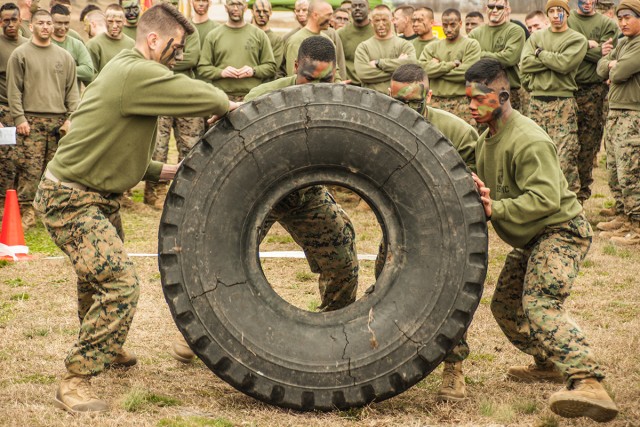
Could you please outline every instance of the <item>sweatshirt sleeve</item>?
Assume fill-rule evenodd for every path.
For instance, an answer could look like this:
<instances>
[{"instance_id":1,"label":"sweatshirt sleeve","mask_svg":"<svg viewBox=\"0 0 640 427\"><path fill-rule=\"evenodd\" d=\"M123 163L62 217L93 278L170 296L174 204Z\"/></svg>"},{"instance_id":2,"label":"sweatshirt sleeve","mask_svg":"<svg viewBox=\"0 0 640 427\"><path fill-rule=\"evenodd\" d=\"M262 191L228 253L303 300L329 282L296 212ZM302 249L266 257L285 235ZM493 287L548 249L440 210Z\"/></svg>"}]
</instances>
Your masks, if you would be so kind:
<instances>
[{"instance_id":1,"label":"sweatshirt sleeve","mask_svg":"<svg viewBox=\"0 0 640 427\"><path fill-rule=\"evenodd\" d=\"M433 46L443 42L439 41L430 44L425 47L419 59L419 62L427 74L429 78L439 78L446 74L454 68L454 64L451 62L434 62L433 59L438 59Z\"/></svg>"},{"instance_id":2,"label":"sweatshirt sleeve","mask_svg":"<svg viewBox=\"0 0 640 427\"><path fill-rule=\"evenodd\" d=\"M160 179L160 175L164 164L161 162L152 160L149 164L142 179L144 181L158 182Z\"/></svg>"},{"instance_id":3,"label":"sweatshirt sleeve","mask_svg":"<svg viewBox=\"0 0 640 427\"><path fill-rule=\"evenodd\" d=\"M538 47L535 35L532 35L525 43L522 52L520 70L522 73L531 74L539 73L547 70L547 68L538 57L535 56L535 51Z\"/></svg>"},{"instance_id":4,"label":"sweatshirt sleeve","mask_svg":"<svg viewBox=\"0 0 640 427\"><path fill-rule=\"evenodd\" d=\"M554 52L546 50L542 50L539 54L538 57L543 64L549 69L561 74L568 74L577 69L577 68L583 60L586 54L588 43L585 37L581 35L578 37L571 37L559 52Z\"/></svg>"},{"instance_id":5,"label":"sweatshirt sleeve","mask_svg":"<svg viewBox=\"0 0 640 427\"><path fill-rule=\"evenodd\" d=\"M27 121L24 115L24 110L22 101L22 97L24 88L24 63L21 56L14 51L10 57L7 66L7 97L10 109L10 113L14 121L15 125L19 125Z\"/></svg>"},{"instance_id":6,"label":"sweatshirt sleeve","mask_svg":"<svg viewBox=\"0 0 640 427\"><path fill-rule=\"evenodd\" d=\"M173 69L174 72L188 71L193 69L197 67L200 55L200 39L197 30L186 38L184 50L183 55L183 60L176 62L176 63Z\"/></svg>"},{"instance_id":7,"label":"sweatshirt sleeve","mask_svg":"<svg viewBox=\"0 0 640 427\"><path fill-rule=\"evenodd\" d=\"M400 58L381 58L379 62L379 69L391 75L392 75L395 70L402 65L409 64L413 64L417 63L416 53L413 44L405 41L406 42L402 43L401 54L405 54L408 55L408 58L398 59Z\"/></svg>"},{"instance_id":8,"label":"sweatshirt sleeve","mask_svg":"<svg viewBox=\"0 0 640 427\"><path fill-rule=\"evenodd\" d=\"M254 67L255 77L262 79L269 79L275 77L276 68L276 64L271 44L267 36L262 30L256 33L260 39L259 42L260 49L259 50L259 65Z\"/></svg>"},{"instance_id":9,"label":"sweatshirt sleeve","mask_svg":"<svg viewBox=\"0 0 640 427\"><path fill-rule=\"evenodd\" d=\"M597 66L596 71L599 76L605 80L608 80L610 75L609 63L617 57L617 53L624 44L624 40L622 43L617 45L613 50L611 50L609 54L599 60Z\"/></svg>"},{"instance_id":10,"label":"sweatshirt sleeve","mask_svg":"<svg viewBox=\"0 0 640 427\"><path fill-rule=\"evenodd\" d=\"M76 45L76 49L78 54L77 59L77 65L76 70L77 78L81 81L86 84L90 83L95 77L95 69L90 55L87 49L83 43L79 41Z\"/></svg>"},{"instance_id":11,"label":"sweatshirt sleeve","mask_svg":"<svg viewBox=\"0 0 640 427\"><path fill-rule=\"evenodd\" d=\"M634 75L640 73L640 43L634 39L634 43L628 43L624 53L617 61L617 63L610 69L609 74L612 83L616 83L618 84L623 83L630 79Z\"/></svg>"},{"instance_id":12,"label":"sweatshirt sleeve","mask_svg":"<svg viewBox=\"0 0 640 427\"><path fill-rule=\"evenodd\" d=\"M65 86L65 106L67 110L67 117L75 111L80 101L77 79L76 65L74 60L72 56L66 52L66 56L68 61Z\"/></svg>"},{"instance_id":13,"label":"sweatshirt sleeve","mask_svg":"<svg viewBox=\"0 0 640 427\"><path fill-rule=\"evenodd\" d=\"M463 56L461 60L461 64L457 67L454 67L452 70L442 77L444 80L457 83L465 83L465 78L464 76L467 70L481 58L481 49L477 40L472 39L468 39L468 42L465 47L463 52Z\"/></svg>"},{"instance_id":14,"label":"sweatshirt sleeve","mask_svg":"<svg viewBox=\"0 0 640 427\"><path fill-rule=\"evenodd\" d=\"M387 80L390 76L390 73L384 71L370 65L371 58L366 43L361 43L357 48L355 53L354 62L355 71L359 78L364 83L375 83Z\"/></svg>"},{"instance_id":15,"label":"sweatshirt sleeve","mask_svg":"<svg viewBox=\"0 0 640 427\"><path fill-rule=\"evenodd\" d=\"M504 67L511 67L515 66L519 63L525 40L525 34L523 29L517 26L515 26L510 28L506 36L508 42L503 50L497 52L483 51L482 50L481 57L493 58L499 61Z\"/></svg>"},{"instance_id":16,"label":"sweatshirt sleeve","mask_svg":"<svg viewBox=\"0 0 640 427\"><path fill-rule=\"evenodd\" d=\"M548 165L558 164L556 152L550 141L541 141L529 144L526 149L522 149L514 156L512 168L515 180L519 188L523 189L523 194L515 198L492 201L492 219L502 220L521 225L531 222L560 211L561 205L561 189L558 177L561 173L558 166L552 169L558 171L558 175L550 174Z\"/></svg>"},{"instance_id":17,"label":"sweatshirt sleeve","mask_svg":"<svg viewBox=\"0 0 640 427\"><path fill-rule=\"evenodd\" d=\"M214 30L209 32L205 39L204 43L201 48L199 61L197 67L198 76L210 81L214 81L220 79L223 68L220 68L214 65L213 60L213 52L215 48L215 43L217 39L217 31Z\"/></svg>"},{"instance_id":18,"label":"sweatshirt sleeve","mask_svg":"<svg viewBox=\"0 0 640 427\"><path fill-rule=\"evenodd\" d=\"M607 23L601 36L598 41L598 46L587 50L584 60L593 63L598 63L602 56L602 43L606 42L608 39L612 39L615 48L618 40L618 29L616 24L611 20L607 19Z\"/></svg>"},{"instance_id":19,"label":"sweatshirt sleeve","mask_svg":"<svg viewBox=\"0 0 640 427\"><path fill-rule=\"evenodd\" d=\"M124 77L125 81L122 87L122 93L121 114L125 116L134 115L146 115L149 111L153 111L159 116L188 117L200 117L210 115L223 115L229 110L229 100L224 92L205 82L187 77L181 74L175 74L158 63L153 69L140 66L132 68ZM141 67L145 72L137 70Z\"/></svg>"}]
</instances>

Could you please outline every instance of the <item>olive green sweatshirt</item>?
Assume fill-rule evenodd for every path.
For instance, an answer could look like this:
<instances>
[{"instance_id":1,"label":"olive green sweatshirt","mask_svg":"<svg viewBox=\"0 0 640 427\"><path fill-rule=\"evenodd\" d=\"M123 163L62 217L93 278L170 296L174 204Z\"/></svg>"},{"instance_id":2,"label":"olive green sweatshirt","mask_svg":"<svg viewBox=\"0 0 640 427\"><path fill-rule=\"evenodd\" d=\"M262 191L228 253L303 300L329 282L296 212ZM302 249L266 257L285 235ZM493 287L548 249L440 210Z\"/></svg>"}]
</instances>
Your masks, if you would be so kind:
<instances>
[{"instance_id":1,"label":"olive green sweatshirt","mask_svg":"<svg viewBox=\"0 0 640 427\"><path fill-rule=\"evenodd\" d=\"M199 77L208 81L229 95L236 96L245 96L251 89L274 76L276 70L274 57L268 37L262 30L247 24L240 28L232 28L226 25L219 26L210 32L206 38L201 50L201 54L197 70ZM250 65L254 70L254 77L240 79L221 77L221 73L228 66L239 68Z\"/></svg>"},{"instance_id":2,"label":"olive green sweatshirt","mask_svg":"<svg viewBox=\"0 0 640 427\"><path fill-rule=\"evenodd\" d=\"M598 83L602 82L602 79L597 73L596 69L598 61L602 58L602 51L601 44L611 38L615 48L617 44L619 32L618 28L615 22L599 13L589 16L581 15L576 12L570 14L568 21L569 27L585 36L589 40L593 40L597 42L599 46L588 49L584 59L578 69L576 77L576 84L581 85Z\"/></svg>"},{"instance_id":3,"label":"olive green sweatshirt","mask_svg":"<svg viewBox=\"0 0 640 427\"><path fill-rule=\"evenodd\" d=\"M478 41L481 48L481 58L493 58L497 60L505 67L508 77L511 89L517 89L521 87L518 64L519 64L525 41L525 33L523 29L516 24L510 22L506 22L497 26L483 25L470 32L469 37Z\"/></svg>"},{"instance_id":4,"label":"olive green sweatshirt","mask_svg":"<svg viewBox=\"0 0 640 427\"><path fill-rule=\"evenodd\" d=\"M199 34L201 47L202 47L206 38L210 31L220 26L220 24L210 19L202 23L192 23L194 27L195 27Z\"/></svg>"},{"instance_id":5,"label":"olive green sweatshirt","mask_svg":"<svg viewBox=\"0 0 640 427\"><path fill-rule=\"evenodd\" d=\"M358 27L351 23L336 31L342 42L345 58L345 65L347 77L351 80L353 85L361 85L360 80L355 71L354 62L356 49L360 43L374 36L374 32L370 23L362 27Z\"/></svg>"},{"instance_id":6,"label":"olive green sweatshirt","mask_svg":"<svg viewBox=\"0 0 640 427\"><path fill-rule=\"evenodd\" d=\"M228 111L229 103L224 93L207 83L174 73L159 63L145 59L137 49L121 51L86 89L79 109L71 118L72 125L68 134L61 139L58 150L48 167L59 180L79 183L102 192L120 193L135 186L141 179L158 180L163 163L150 161L155 148L157 116L190 116L199 117L224 114Z\"/></svg>"},{"instance_id":7,"label":"olive green sweatshirt","mask_svg":"<svg viewBox=\"0 0 640 427\"><path fill-rule=\"evenodd\" d=\"M67 36L63 42L59 42L51 38L51 42L61 47L71 54L76 64L76 73L78 82L82 82L87 85L92 81L95 75L95 71L91 57L85 45L77 39Z\"/></svg>"},{"instance_id":8,"label":"olive green sweatshirt","mask_svg":"<svg viewBox=\"0 0 640 427\"><path fill-rule=\"evenodd\" d=\"M423 40L418 37L411 41L416 51L416 57L420 59L422 52L426 46L434 42L438 41L438 37L434 37L431 39L427 40Z\"/></svg>"},{"instance_id":9,"label":"olive green sweatshirt","mask_svg":"<svg viewBox=\"0 0 640 427\"><path fill-rule=\"evenodd\" d=\"M616 48L598 62L597 69L598 74L604 79L609 79L611 83L608 96L610 109L622 109L640 111L640 34L630 38L626 37L620 40ZM614 60L618 62L613 68L609 69L609 63Z\"/></svg>"},{"instance_id":10,"label":"olive green sweatshirt","mask_svg":"<svg viewBox=\"0 0 640 427\"><path fill-rule=\"evenodd\" d=\"M101 33L88 41L86 46L91 56L96 72L99 73L109 61L121 51L127 49L132 49L135 44L134 40L125 35L122 35L121 39L113 39L108 37L106 33Z\"/></svg>"},{"instance_id":11,"label":"olive green sweatshirt","mask_svg":"<svg viewBox=\"0 0 640 427\"><path fill-rule=\"evenodd\" d=\"M284 50L284 43L281 35L270 29L265 32L270 42L273 53L276 66L276 70L280 69L283 60Z\"/></svg>"},{"instance_id":12,"label":"olive green sweatshirt","mask_svg":"<svg viewBox=\"0 0 640 427\"><path fill-rule=\"evenodd\" d=\"M191 78L196 78L196 71L199 59L201 49L200 44L200 39L197 30L195 32L187 36L185 41L185 45L183 53L183 59L175 64L173 71L180 74L183 74Z\"/></svg>"},{"instance_id":13,"label":"olive green sweatshirt","mask_svg":"<svg viewBox=\"0 0 640 427\"><path fill-rule=\"evenodd\" d=\"M418 62L415 54L415 50L411 42L395 36L388 39L380 40L375 37L371 37L359 45L356 50L354 64L356 73L359 77L363 87L372 89L387 94L389 87L392 73L401 65ZM379 60L377 67L371 66L370 61ZM398 59L402 54L406 54L408 58Z\"/></svg>"},{"instance_id":14,"label":"olive green sweatshirt","mask_svg":"<svg viewBox=\"0 0 640 427\"><path fill-rule=\"evenodd\" d=\"M431 107L427 107L425 117L433 125L446 137L450 140L455 149L468 167L475 171L475 154L476 144L479 137L477 131L469 124L460 118L446 111Z\"/></svg>"},{"instance_id":15,"label":"olive green sweatshirt","mask_svg":"<svg viewBox=\"0 0 640 427\"><path fill-rule=\"evenodd\" d=\"M572 97L578 87L575 80L578 68L585 57L588 45L587 40L583 35L569 28L563 32L553 32L549 29L541 30L533 33L525 44L522 54L520 69L523 74L527 74L527 85L531 90L532 96L549 96ZM538 47L543 49L536 58L535 52Z\"/></svg>"},{"instance_id":16,"label":"olive green sweatshirt","mask_svg":"<svg viewBox=\"0 0 640 427\"><path fill-rule=\"evenodd\" d=\"M419 61L430 79L430 86L434 96L446 97L463 96L466 94L466 88L464 75L467 69L480 59L481 51L480 45L476 40L461 36L456 40L452 42L445 39L429 44L423 51ZM457 68L454 63L457 59L460 63ZM439 62L434 61L436 58Z\"/></svg>"},{"instance_id":17,"label":"olive green sweatshirt","mask_svg":"<svg viewBox=\"0 0 640 427\"><path fill-rule=\"evenodd\" d=\"M560 168L555 145L546 133L530 119L513 110L507 121L497 134L489 137L488 130L480 136L476 149L477 175L491 191L492 207L491 221L498 235L503 241L516 248L522 248L547 226L558 224L571 220L582 211L582 207L577 200L576 195L568 189L568 184Z\"/></svg>"},{"instance_id":18,"label":"olive green sweatshirt","mask_svg":"<svg viewBox=\"0 0 640 427\"><path fill-rule=\"evenodd\" d=\"M79 95L76 77L76 65L71 55L60 47L54 44L45 47L37 46L31 42L27 42L17 47L10 56L7 68L7 90L10 112L15 124L19 125L27 121L24 114L41 115L60 114L64 115L72 113L76 108L79 102Z\"/></svg>"},{"instance_id":19,"label":"olive green sweatshirt","mask_svg":"<svg viewBox=\"0 0 640 427\"><path fill-rule=\"evenodd\" d=\"M7 92L7 67L9 58L15 49L22 44L28 42L28 39L19 35L15 41L7 38L2 34L0 34L0 104L4 105L8 105Z\"/></svg>"},{"instance_id":20,"label":"olive green sweatshirt","mask_svg":"<svg viewBox=\"0 0 640 427\"><path fill-rule=\"evenodd\" d=\"M135 41L137 33L137 26L123 26L122 33L129 37L130 38Z\"/></svg>"},{"instance_id":21,"label":"olive green sweatshirt","mask_svg":"<svg viewBox=\"0 0 640 427\"><path fill-rule=\"evenodd\" d=\"M251 101L261 96L279 89L282 89L296 84L297 75L291 75L293 76L288 76L272 81L273 82L264 83L254 88L244 97L244 101L247 102Z\"/></svg>"}]
</instances>

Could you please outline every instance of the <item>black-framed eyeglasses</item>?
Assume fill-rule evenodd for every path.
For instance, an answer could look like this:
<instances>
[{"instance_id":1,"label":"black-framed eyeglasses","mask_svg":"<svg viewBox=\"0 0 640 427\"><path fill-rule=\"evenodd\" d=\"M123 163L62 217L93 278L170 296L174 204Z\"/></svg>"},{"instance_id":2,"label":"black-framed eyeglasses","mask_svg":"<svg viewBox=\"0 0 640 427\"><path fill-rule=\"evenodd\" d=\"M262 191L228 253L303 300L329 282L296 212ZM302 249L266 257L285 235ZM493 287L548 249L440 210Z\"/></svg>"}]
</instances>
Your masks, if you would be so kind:
<instances>
[{"instance_id":1,"label":"black-framed eyeglasses","mask_svg":"<svg viewBox=\"0 0 640 427\"><path fill-rule=\"evenodd\" d=\"M489 4L487 6L488 11L489 10L503 10L507 7L505 5Z\"/></svg>"}]
</instances>

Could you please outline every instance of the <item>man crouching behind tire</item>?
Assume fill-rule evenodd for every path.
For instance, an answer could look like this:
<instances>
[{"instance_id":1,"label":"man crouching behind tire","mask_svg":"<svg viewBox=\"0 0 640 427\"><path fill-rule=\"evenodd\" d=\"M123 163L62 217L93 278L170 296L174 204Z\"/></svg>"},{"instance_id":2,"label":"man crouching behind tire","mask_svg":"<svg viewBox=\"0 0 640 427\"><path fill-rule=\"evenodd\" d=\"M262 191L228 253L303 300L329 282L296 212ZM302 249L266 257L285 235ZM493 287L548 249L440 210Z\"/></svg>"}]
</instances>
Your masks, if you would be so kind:
<instances>
[{"instance_id":1,"label":"man crouching behind tire","mask_svg":"<svg viewBox=\"0 0 640 427\"><path fill-rule=\"evenodd\" d=\"M592 240L592 230L574 193L570 191L560 168L555 146L547 134L531 120L512 109L509 99L510 88L505 70L496 59L485 58L471 66L465 73L467 95L470 100L471 113L476 122L488 125L489 129L480 137L476 149L477 174L474 178L486 213L500 238L515 248L508 255L497 282L491 305L491 311L502 330L513 345L533 357L534 363L528 366L513 366L508 371L508 377L516 382L565 382L566 387L550 396L551 410L561 416L571 418L584 416L600 422L610 421L617 416L618 409L600 382L604 377L582 332L563 307L581 263L588 251Z\"/></svg>"},{"instance_id":2,"label":"man crouching behind tire","mask_svg":"<svg viewBox=\"0 0 640 427\"><path fill-rule=\"evenodd\" d=\"M302 247L312 271L319 274L319 285L321 297L320 311L331 311L346 307L355 301L359 268L355 244L355 232L350 219L334 199L325 186L314 185L293 192L276 204L267 217L260 233L260 241L264 238L273 224L277 221L288 231L296 243ZM327 37L313 36L302 42L294 68L296 74L254 87L245 97L243 101L250 101L260 96L276 90L295 85L313 83L333 83L336 69L335 47ZM185 363L191 362L195 355L181 336L173 345L172 355L175 359Z\"/></svg>"}]
</instances>

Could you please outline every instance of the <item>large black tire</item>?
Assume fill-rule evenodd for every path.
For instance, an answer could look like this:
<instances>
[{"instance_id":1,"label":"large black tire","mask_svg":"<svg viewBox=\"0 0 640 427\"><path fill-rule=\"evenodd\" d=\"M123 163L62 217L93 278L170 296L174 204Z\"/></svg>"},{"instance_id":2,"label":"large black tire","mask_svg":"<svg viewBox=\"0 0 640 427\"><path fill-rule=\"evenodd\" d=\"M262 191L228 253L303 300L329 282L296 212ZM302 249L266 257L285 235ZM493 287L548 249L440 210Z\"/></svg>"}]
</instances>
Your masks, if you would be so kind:
<instances>
[{"instance_id":1,"label":"large black tire","mask_svg":"<svg viewBox=\"0 0 640 427\"><path fill-rule=\"evenodd\" d=\"M376 92L343 85L314 84L291 87L260 98L237 109L210 131L186 158L169 191L159 231L159 262L165 296L180 331L200 358L218 376L245 394L275 405L302 410L328 410L358 406L395 396L427 376L457 343L470 322L481 297L487 262L487 233L485 217L470 174L451 144L418 114L390 98ZM258 231L271 207L291 191L321 182L342 185L355 191L371 205L382 225L388 248L386 264L373 292L343 310L314 314L294 307L278 296L264 277L258 255Z\"/></svg>"}]
</instances>

